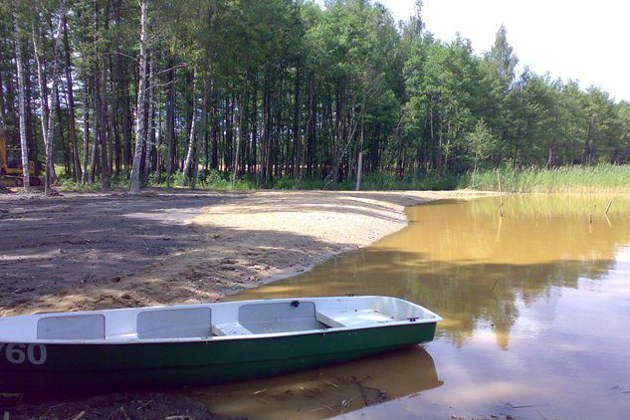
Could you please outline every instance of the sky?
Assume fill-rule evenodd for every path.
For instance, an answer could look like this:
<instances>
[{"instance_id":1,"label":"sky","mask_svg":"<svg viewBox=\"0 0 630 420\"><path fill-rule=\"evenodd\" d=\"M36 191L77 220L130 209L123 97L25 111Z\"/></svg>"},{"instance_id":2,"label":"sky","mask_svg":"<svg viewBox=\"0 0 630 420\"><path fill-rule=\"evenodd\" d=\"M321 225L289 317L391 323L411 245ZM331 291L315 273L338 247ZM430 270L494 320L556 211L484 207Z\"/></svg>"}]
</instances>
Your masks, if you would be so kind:
<instances>
[{"instance_id":1,"label":"sky","mask_svg":"<svg viewBox=\"0 0 630 420\"><path fill-rule=\"evenodd\" d=\"M471 40L473 48L478 53L488 50L493 43L496 32L501 25L506 26L508 39L520 61L520 69L527 66L538 74L549 73L552 78L577 79L583 88L593 85L608 91L617 100L630 100L630 0L600 0L596 1L574 0L424 0L423 19L427 29L443 41L449 41L458 33ZM379 0L391 10L395 18L406 20L413 12L415 0Z\"/></svg>"}]
</instances>

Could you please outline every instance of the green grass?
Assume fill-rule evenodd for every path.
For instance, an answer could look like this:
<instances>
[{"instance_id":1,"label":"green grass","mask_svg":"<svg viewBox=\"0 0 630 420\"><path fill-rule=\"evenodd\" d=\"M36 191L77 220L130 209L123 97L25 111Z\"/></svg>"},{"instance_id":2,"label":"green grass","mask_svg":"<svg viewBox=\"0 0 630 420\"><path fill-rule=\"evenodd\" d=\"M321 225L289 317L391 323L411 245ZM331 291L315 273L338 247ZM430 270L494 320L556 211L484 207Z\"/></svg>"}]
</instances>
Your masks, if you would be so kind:
<instances>
[{"instance_id":1,"label":"green grass","mask_svg":"<svg viewBox=\"0 0 630 420\"><path fill-rule=\"evenodd\" d=\"M505 192L526 193L597 193L630 192L630 165L618 165L602 164L591 167L574 166L551 169L527 168L523 169L511 168L504 168L500 170L501 190ZM462 176L457 186L460 189L473 189L495 191L499 190L499 182L496 170L480 171L474 175L470 173Z\"/></svg>"},{"instance_id":2,"label":"green grass","mask_svg":"<svg viewBox=\"0 0 630 420\"><path fill-rule=\"evenodd\" d=\"M630 192L630 165L626 166L603 164L598 166L588 167L575 166L553 169L527 168L523 169L506 167L499 171L502 191L518 193L611 193ZM499 191L499 178L496 170L483 170L474 174L470 172L462 175L442 174L430 174L417 177L408 177L400 178L390 174L369 174L363 179L362 190L390 191L397 190L440 190L473 189L491 191ZM233 187L232 182L232 174L212 170L207 172L200 171L196 187L201 190L250 190L261 189L255 176L244 174ZM264 189L293 190L314 190L318 189L341 190L355 190L355 180L346 181L338 184L327 183L320 179L297 179L284 177L276 179ZM62 167L58 167L59 189L66 191L100 190L100 179L93 185L81 185L66 177ZM129 189L129 182L125 174L111 178L112 189ZM156 175L152 174L145 185L152 187L167 187L164 177L158 184ZM182 187L182 176L180 171L172 176L169 187Z\"/></svg>"},{"instance_id":3,"label":"green grass","mask_svg":"<svg viewBox=\"0 0 630 420\"><path fill-rule=\"evenodd\" d=\"M235 186L232 185L232 173L223 173L213 170L206 173L200 172L196 186L200 190L246 190L265 189L288 190L316 190L320 189L337 190L354 190L356 183L355 179L336 184L330 183L324 180L307 178L297 179L284 177L274 179L271 184L261 188L255 177L247 174L240 177ZM363 179L362 190L451 190L457 188L460 178L452 175L439 176L435 175L418 178L414 177L399 178L388 174L369 174ZM82 185L67 177L61 167L57 169L58 180L57 188L63 191L95 191L101 189L100 178L93 184ZM156 174L151 174L145 186L162 188L183 186L182 175L180 171L172 176L168 185L164 177L158 184ZM129 182L124 174L118 177L112 177L111 184L113 189L129 189Z\"/></svg>"}]
</instances>

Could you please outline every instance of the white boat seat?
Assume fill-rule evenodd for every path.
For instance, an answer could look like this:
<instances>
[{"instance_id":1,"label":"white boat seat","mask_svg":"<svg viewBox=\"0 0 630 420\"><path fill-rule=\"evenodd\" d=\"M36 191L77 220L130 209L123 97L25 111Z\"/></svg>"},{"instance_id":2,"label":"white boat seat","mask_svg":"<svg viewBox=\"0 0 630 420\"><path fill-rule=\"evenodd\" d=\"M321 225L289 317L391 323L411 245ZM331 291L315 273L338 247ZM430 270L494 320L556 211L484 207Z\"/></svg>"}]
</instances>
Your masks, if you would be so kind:
<instances>
[{"instance_id":1,"label":"white boat seat","mask_svg":"<svg viewBox=\"0 0 630 420\"><path fill-rule=\"evenodd\" d=\"M205 308L179 308L157 309L146 310L139 313L137 317L137 333L139 339L165 339L178 338L207 337L211 336L211 308L203 307Z\"/></svg>"},{"instance_id":2,"label":"white boat seat","mask_svg":"<svg viewBox=\"0 0 630 420\"><path fill-rule=\"evenodd\" d=\"M105 317L99 313L92 315L71 315L49 316L40 319L37 324L37 339L66 340L100 340L105 339Z\"/></svg>"},{"instance_id":3,"label":"white boat seat","mask_svg":"<svg viewBox=\"0 0 630 420\"><path fill-rule=\"evenodd\" d=\"M214 335L219 336L229 336L250 335L253 333L239 323L235 322L233 323L213 324L212 329Z\"/></svg>"},{"instance_id":4,"label":"white boat seat","mask_svg":"<svg viewBox=\"0 0 630 420\"><path fill-rule=\"evenodd\" d=\"M239 322L248 330L255 334L263 334L293 332L326 329L327 326L319 322L316 318L315 303L308 301L300 301L296 300L291 302L278 302L280 303L269 302L250 304L245 304L239 308Z\"/></svg>"},{"instance_id":5,"label":"white boat seat","mask_svg":"<svg viewBox=\"0 0 630 420\"><path fill-rule=\"evenodd\" d=\"M367 327L368 326L394 322L394 318L383 314L377 310L369 309L364 310L318 310L316 314L319 321L334 328L346 327L351 328Z\"/></svg>"}]
</instances>

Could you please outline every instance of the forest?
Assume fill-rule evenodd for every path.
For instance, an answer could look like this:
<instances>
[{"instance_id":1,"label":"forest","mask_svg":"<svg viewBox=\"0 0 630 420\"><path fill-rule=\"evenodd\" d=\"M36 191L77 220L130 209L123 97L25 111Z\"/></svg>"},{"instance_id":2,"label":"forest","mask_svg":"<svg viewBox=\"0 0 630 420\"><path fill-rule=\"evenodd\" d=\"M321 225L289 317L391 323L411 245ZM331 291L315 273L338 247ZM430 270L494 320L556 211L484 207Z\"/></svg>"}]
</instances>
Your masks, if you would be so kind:
<instances>
[{"instance_id":1,"label":"forest","mask_svg":"<svg viewBox=\"0 0 630 420\"><path fill-rule=\"evenodd\" d=\"M109 189L120 185L136 193L145 185L184 185L194 188L219 182L235 187L241 183L264 187L332 187L342 185L358 189L367 177L387 177L400 180L455 176L500 168L522 169L625 164L630 160L630 104L596 87L583 88L578 81L563 81L519 67L517 55L509 44L506 28L497 28L496 40L486 53L477 54L464 36L441 41L424 28L421 0L417 1L415 14L407 21L397 22L383 5L367 0L328 0L324 6L304 0L9 0L0 3L0 126L12 146L21 148L23 162L34 161L38 173L43 173L47 192L60 183Z\"/></svg>"}]
</instances>

